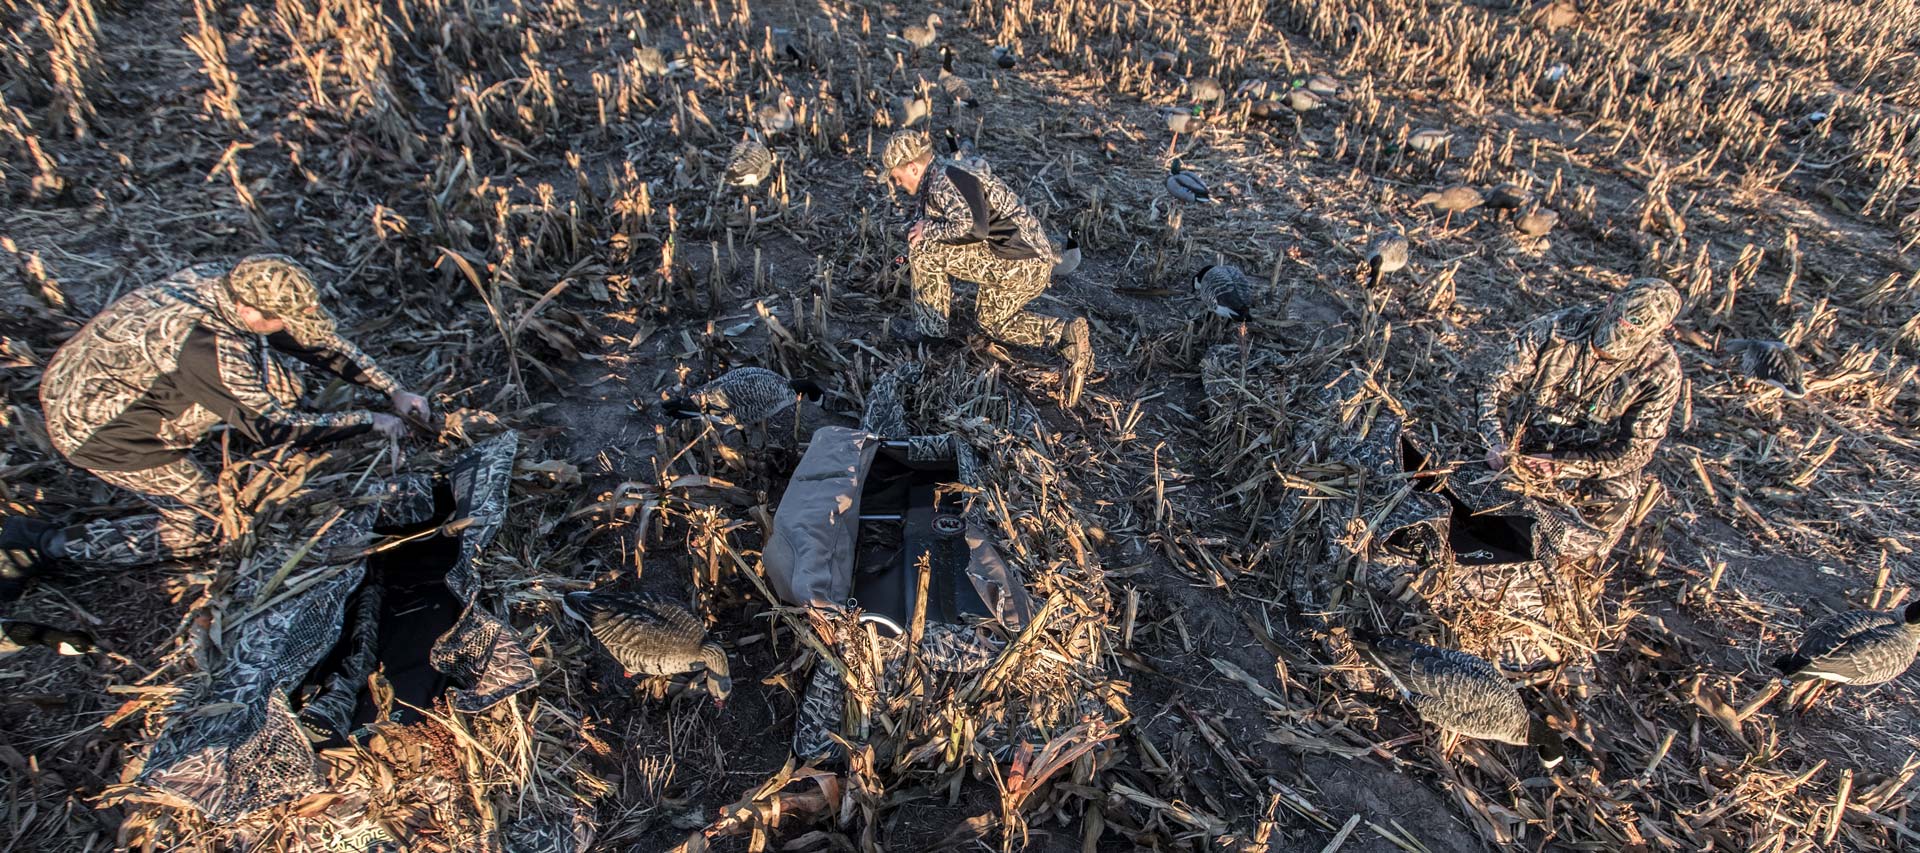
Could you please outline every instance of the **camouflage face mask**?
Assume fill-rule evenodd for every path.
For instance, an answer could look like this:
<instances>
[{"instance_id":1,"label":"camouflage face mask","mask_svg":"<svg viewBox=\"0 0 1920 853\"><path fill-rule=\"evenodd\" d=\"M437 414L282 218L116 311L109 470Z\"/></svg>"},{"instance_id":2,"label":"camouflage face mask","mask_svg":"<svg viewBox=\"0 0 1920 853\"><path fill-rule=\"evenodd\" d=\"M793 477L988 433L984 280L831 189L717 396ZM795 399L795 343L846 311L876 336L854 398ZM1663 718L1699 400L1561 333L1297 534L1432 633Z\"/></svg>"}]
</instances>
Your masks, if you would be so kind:
<instances>
[{"instance_id":1,"label":"camouflage face mask","mask_svg":"<svg viewBox=\"0 0 1920 853\"><path fill-rule=\"evenodd\" d=\"M1681 306L1681 295L1671 285L1660 279L1644 278L1635 280L1612 298L1597 320L1592 337L1592 346L1607 358L1622 358L1635 352L1658 336L1673 322Z\"/></svg>"},{"instance_id":2,"label":"camouflage face mask","mask_svg":"<svg viewBox=\"0 0 1920 853\"><path fill-rule=\"evenodd\" d=\"M235 264L227 276L228 293L236 303L251 307L265 315L282 320L287 332L302 344L313 345L332 337L335 327L334 319L319 303L317 288L307 270L297 262L283 254L252 255Z\"/></svg>"}]
</instances>

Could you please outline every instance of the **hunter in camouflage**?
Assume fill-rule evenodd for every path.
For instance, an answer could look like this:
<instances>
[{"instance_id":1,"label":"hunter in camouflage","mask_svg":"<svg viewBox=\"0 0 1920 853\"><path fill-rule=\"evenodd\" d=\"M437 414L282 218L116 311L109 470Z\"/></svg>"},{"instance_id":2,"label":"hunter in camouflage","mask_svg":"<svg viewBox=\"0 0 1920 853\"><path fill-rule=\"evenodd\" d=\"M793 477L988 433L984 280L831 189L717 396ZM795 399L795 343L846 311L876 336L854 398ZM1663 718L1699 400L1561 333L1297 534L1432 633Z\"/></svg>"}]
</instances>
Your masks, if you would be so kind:
<instances>
[{"instance_id":1,"label":"hunter in camouflage","mask_svg":"<svg viewBox=\"0 0 1920 853\"><path fill-rule=\"evenodd\" d=\"M188 452L222 421L260 445L309 444L346 438L372 430L396 437L404 423L393 415L372 412L312 413L296 408L304 388L288 362L295 358L386 395L396 413L424 420L430 415L425 399L403 389L365 353L338 336L308 271L285 255L255 255L231 265L201 264L129 293L108 306L54 354L40 384L49 440L66 459L109 483L140 495L157 510L155 514L100 520L66 529L25 517L7 518L0 534L0 593L16 595L41 561L66 559L82 565L123 567L199 555L216 543L220 505L213 480Z\"/></svg>"},{"instance_id":2,"label":"hunter in camouflage","mask_svg":"<svg viewBox=\"0 0 1920 853\"><path fill-rule=\"evenodd\" d=\"M1604 303L1568 308L1539 317L1519 332L1478 396L1478 420L1489 466L1498 471L1514 464L1566 491L1588 522L1606 531L1622 520L1638 494L1640 473L1666 435L1683 379L1675 351L1663 334L1681 310L1681 296L1670 284L1658 279L1637 279Z\"/></svg>"},{"instance_id":3,"label":"hunter in camouflage","mask_svg":"<svg viewBox=\"0 0 1920 853\"><path fill-rule=\"evenodd\" d=\"M971 171L958 163L935 160L932 144L924 132L908 130L893 134L883 152L883 163L891 179L921 203L921 215L908 234L908 263L911 270L915 328L919 335L936 338L947 337L953 276L979 284L976 306L978 323L994 339L1017 346L1059 347L1069 366L1069 405L1093 364L1089 325L1085 318L1062 319L1025 310L1027 305L1047 288L1058 253L1037 220L1006 184L985 170Z\"/></svg>"}]
</instances>

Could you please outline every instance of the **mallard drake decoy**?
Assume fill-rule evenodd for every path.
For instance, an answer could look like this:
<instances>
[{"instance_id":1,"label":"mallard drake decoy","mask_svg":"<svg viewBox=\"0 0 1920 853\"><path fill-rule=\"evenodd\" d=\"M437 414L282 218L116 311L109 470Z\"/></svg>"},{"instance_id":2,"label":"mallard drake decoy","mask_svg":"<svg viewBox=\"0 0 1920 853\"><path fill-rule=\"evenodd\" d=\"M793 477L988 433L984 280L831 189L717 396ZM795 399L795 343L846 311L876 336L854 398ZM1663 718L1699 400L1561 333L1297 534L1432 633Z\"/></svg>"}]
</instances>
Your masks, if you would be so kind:
<instances>
[{"instance_id":1,"label":"mallard drake decoy","mask_svg":"<svg viewBox=\"0 0 1920 853\"><path fill-rule=\"evenodd\" d=\"M1559 218L1559 212L1534 205L1515 219L1515 227L1523 235L1536 238L1544 236L1554 228Z\"/></svg>"},{"instance_id":2,"label":"mallard drake decoy","mask_svg":"<svg viewBox=\"0 0 1920 853\"><path fill-rule=\"evenodd\" d=\"M970 108L977 108L979 104L968 81L953 71L953 53L950 46L942 45L942 65L938 77L938 81L943 90L958 103Z\"/></svg>"},{"instance_id":3,"label":"mallard drake decoy","mask_svg":"<svg viewBox=\"0 0 1920 853\"><path fill-rule=\"evenodd\" d=\"M0 653L10 653L29 646L40 646L48 648L63 656L80 656L94 651L98 646L93 638L86 633L61 629L38 623L8 619L0 619Z\"/></svg>"},{"instance_id":4,"label":"mallard drake decoy","mask_svg":"<svg viewBox=\"0 0 1920 853\"><path fill-rule=\"evenodd\" d=\"M1564 743L1544 721L1530 714L1516 686L1488 660L1466 653L1358 630L1353 632L1355 644L1386 672L1420 718L1447 732L1461 736L1535 748L1545 766L1552 767L1565 759Z\"/></svg>"},{"instance_id":5,"label":"mallard drake decoy","mask_svg":"<svg viewBox=\"0 0 1920 853\"><path fill-rule=\"evenodd\" d=\"M992 47L991 54L997 67L1003 70L1013 69L1017 64L1017 58L1007 45Z\"/></svg>"},{"instance_id":6,"label":"mallard drake decoy","mask_svg":"<svg viewBox=\"0 0 1920 853\"><path fill-rule=\"evenodd\" d=\"M1070 275L1077 270L1082 261L1082 250L1076 238L1069 236L1065 241L1058 260L1053 268L1052 275L1057 276L1065 276Z\"/></svg>"},{"instance_id":7,"label":"mallard drake decoy","mask_svg":"<svg viewBox=\"0 0 1920 853\"><path fill-rule=\"evenodd\" d=\"M1441 190L1427 193L1414 202L1416 207L1431 206L1446 213L1446 224L1450 226L1450 216L1477 208L1484 203L1484 198L1478 190L1463 184L1457 184Z\"/></svg>"},{"instance_id":8,"label":"mallard drake decoy","mask_svg":"<svg viewBox=\"0 0 1920 853\"><path fill-rule=\"evenodd\" d=\"M1382 234L1371 243L1368 250L1367 262L1370 272L1370 286L1378 288L1385 275L1398 271L1406 267L1409 261L1410 246L1406 237L1397 230L1391 230Z\"/></svg>"},{"instance_id":9,"label":"mallard drake decoy","mask_svg":"<svg viewBox=\"0 0 1920 853\"><path fill-rule=\"evenodd\" d=\"M796 127L796 121L793 109L798 103L791 94L783 92L770 103L762 104L756 111L756 120L761 130L769 136L775 136L790 132Z\"/></svg>"},{"instance_id":10,"label":"mallard drake decoy","mask_svg":"<svg viewBox=\"0 0 1920 853\"><path fill-rule=\"evenodd\" d=\"M1204 295L1212 306L1213 313L1225 319L1244 322L1250 318L1254 294L1253 286L1237 266L1230 264L1209 264L1196 272L1193 281L1195 289Z\"/></svg>"},{"instance_id":11,"label":"mallard drake decoy","mask_svg":"<svg viewBox=\"0 0 1920 853\"><path fill-rule=\"evenodd\" d=\"M824 395L824 389L816 382L806 379L789 379L773 371L757 367L742 367L731 370L700 387L687 396L663 401L663 411L675 419L705 417L738 425L762 422L796 404L796 395L815 402Z\"/></svg>"},{"instance_id":12,"label":"mallard drake decoy","mask_svg":"<svg viewBox=\"0 0 1920 853\"><path fill-rule=\"evenodd\" d=\"M1496 187L1487 194L1485 204L1489 209L1499 211L1512 211L1520 209L1529 201L1527 194L1517 185L1510 182L1505 182Z\"/></svg>"},{"instance_id":13,"label":"mallard drake decoy","mask_svg":"<svg viewBox=\"0 0 1920 853\"><path fill-rule=\"evenodd\" d=\"M1210 76L1203 76L1186 81L1189 96L1195 103L1218 104L1225 96L1225 92L1217 78Z\"/></svg>"},{"instance_id":14,"label":"mallard drake decoy","mask_svg":"<svg viewBox=\"0 0 1920 853\"><path fill-rule=\"evenodd\" d=\"M1773 663L1785 680L1796 682L1816 679L1857 686L1871 686L1889 681L1903 673L1913 662L1920 647L1920 598L1902 608L1889 611L1847 611L1821 620L1808 628L1794 653L1777 658Z\"/></svg>"},{"instance_id":15,"label":"mallard drake decoy","mask_svg":"<svg viewBox=\"0 0 1920 853\"><path fill-rule=\"evenodd\" d=\"M731 690L728 660L723 646L708 640L704 623L684 607L652 597L603 591L578 591L567 594L562 601L562 611L586 624L591 634L630 677L635 675L668 676L704 669L707 689L718 705L723 705Z\"/></svg>"},{"instance_id":16,"label":"mallard drake decoy","mask_svg":"<svg viewBox=\"0 0 1920 853\"><path fill-rule=\"evenodd\" d=\"M771 175L775 162L774 154L765 144L749 136L744 136L732 149L726 169L725 180L731 187L748 188L760 185Z\"/></svg>"},{"instance_id":17,"label":"mallard drake decoy","mask_svg":"<svg viewBox=\"0 0 1920 853\"><path fill-rule=\"evenodd\" d=\"M938 35L938 29L942 24L942 20L939 15L930 13L926 19L924 25L917 24L906 27L903 31L901 38L918 50L930 47Z\"/></svg>"},{"instance_id":18,"label":"mallard drake decoy","mask_svg":"<svg viewBox=\"0 0 1920 853\"><path fill-rule=\"evenodd\" d=\"M1171 132L1177 135L1197 130L1205 121L1205 115L1203 110L1200 106L1196 105L1191 107L1177 107L1165 111L1164 116L1167 128Z\"/></svg>"},{"instance_id":19,"label":"mallard drake decoy","mask_svg":"<svg viewBox=\"0 0 1920 853\"><path fill-rule=\"evenodd\" d=\"M1212 196L1205 182L1191 173L1184 171L1180 161L1176 159L1170 163L1166 184L1168 191L1177 199L1184 202L1193 203L1219 204L1220 200Z\"/></svg>"},{"instance_id":20,"label":"mallard drake decoy","mask_svg":"<svg viewBox=\"0 0 1920 853\"><path fill-rule=\"evenodd\" d=\"M1449 144L1453 136L1451 132L1438 129L1421 129L1409 135L1407 144L1409 149L1417 152L1428 153L1441 149Z\"/></svg>"},{"instance_id":21,"label":"mallard drake decoy","mask_svg":"<svg viewBox=\"0 0 1920 853\"><path fill-rule=\"evenodd\" d=\"M1768 340L1731 339L1726 342L1725 350L1740 356L1739 371L1753 381L1779 389L1786 396L1795 399L1805 398L1807 392L1803 365L1796 352L1784 342Z\"/></svg>"}]
</instances>

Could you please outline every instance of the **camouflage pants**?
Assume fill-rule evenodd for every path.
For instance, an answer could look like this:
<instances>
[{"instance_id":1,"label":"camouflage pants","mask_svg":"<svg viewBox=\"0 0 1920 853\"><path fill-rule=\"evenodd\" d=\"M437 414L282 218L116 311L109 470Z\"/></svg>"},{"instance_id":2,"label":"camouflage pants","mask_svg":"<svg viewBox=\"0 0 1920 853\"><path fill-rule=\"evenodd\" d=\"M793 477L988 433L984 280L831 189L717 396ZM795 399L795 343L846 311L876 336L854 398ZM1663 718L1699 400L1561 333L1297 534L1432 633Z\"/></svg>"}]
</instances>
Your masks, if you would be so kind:
<instances>
[{"instance_id":1,"label":"camouflage pants","mask_svg":"<svg viewBox=\"0 0 1920 853\"><path fill-rule=\"evenodd\" d=\"M213 478L198 464L187 457L168 464L135 471L88 470L107 483L142 496L157 512L114 519L97 520L67 529L64 558L82 566L130 567L191 558L210 552L219 543L217 521L222 511ZM298 376L277 356L266 359L268 391L284 405L296 405L305 390Z\"/></svg>"},{"instance_id":2,"label":"camouflage pants","mask_svg":"<svg viewBox=\"0 0 1920 853\"><path fill-rule=\"evenodd\" d=\"M1024 346L1049 346L1059 342L1066 324L1064 320L1023 310L1026 305L1047 289L1053 265L1046 259L1010 260L995 257L984 242L953 245L925 239L909 250L915 319L922 335L946 337L952 296L951 276L979 284L976 305L978 322L989 336L1006 343Z\"/></svg>"}]
</instances>

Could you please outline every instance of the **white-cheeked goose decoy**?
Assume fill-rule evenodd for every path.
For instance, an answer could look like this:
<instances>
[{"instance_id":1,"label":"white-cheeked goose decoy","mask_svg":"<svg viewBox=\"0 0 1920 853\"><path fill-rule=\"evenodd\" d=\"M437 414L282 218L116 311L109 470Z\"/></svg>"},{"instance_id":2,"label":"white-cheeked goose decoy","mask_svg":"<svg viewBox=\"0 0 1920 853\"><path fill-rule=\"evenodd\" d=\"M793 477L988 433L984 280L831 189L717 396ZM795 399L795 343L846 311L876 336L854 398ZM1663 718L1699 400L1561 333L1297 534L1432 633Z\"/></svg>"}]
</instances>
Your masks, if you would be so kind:
<instances>
[{"instance_id":1,"label":"white-cheeked goose decoy","mask_svg":"<svg viewBox=\"0 0 1920 853\"><path fill-rule=\"evenodd\" d=\"M775 157L769 148L762 142L749 136L743 136L742 140L735 145L730 154L725 175L726 182L731 186L739 188L750 188L760 185L770 177L775 163Z\"/></svg>"},{"instance_id":2,"label":"white-cheeked goose decoy","mask_svg":"<svg viewBox=\"0 0 1920 853\"><path fill-rule=\"evenodd\" d=\"M942 66L938 76L938 81L943 90L958 103L969 108L977 108L979 103L968 81L953 71L953 53L950 46L942 45Z\"/></svg>"},{"instance_id":3,"label":"white-cheeked goose decoy","mask_svg":"<svg viewBox=\"0 0 1920 853\"><path fill-rule=\"evenodd\" d=\"M1877 685L1898 677L1912 664L1920 647L1920 600L1915 600L1902 608L1889 611L1848 611L1823 619L1808 628L1795 651L1773 661L1783 678L1792 682L1820 680L1855 686Z\"/></svg>"},{"instance_id":4,"label":"white-cheeked goose decoy","mask_svg":"<svg viewBox=\"0 0 1920 853\"><path fill-rule=\"evenodd\" d=\"M1196 272L1193 282L1195 289L1207 299L1214 314L1226 319L1243 322L1250 318L1254 295L1254 288L1243 272L1233 264L1209 264Z\"/></svg>"},{"instance_id":5,"label":"white-cheeked goose decoy","mask_svg":"<svg viewBox=\"0 0 1920 853\"><path fill-rule=\"evenodd\" d=\"M1057 276L1068 276L1075 272L1081 264L1083 259L1081 246L1075 237L1069 236L1065 241L1058 260L1053 268L1052 275Z\"/></svg>"}]
</instances>

